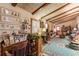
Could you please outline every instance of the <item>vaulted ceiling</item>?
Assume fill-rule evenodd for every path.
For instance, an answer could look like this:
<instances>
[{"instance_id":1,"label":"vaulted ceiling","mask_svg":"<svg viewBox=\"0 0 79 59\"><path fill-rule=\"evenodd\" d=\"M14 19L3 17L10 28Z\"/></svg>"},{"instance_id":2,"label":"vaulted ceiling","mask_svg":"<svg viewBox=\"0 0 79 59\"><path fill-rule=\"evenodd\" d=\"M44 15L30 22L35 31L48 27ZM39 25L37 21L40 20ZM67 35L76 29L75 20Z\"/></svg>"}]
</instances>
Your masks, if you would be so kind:
<instances>
[{"instance_id":1,"label":"vaulted ceiling","mask_svg":"<svg viewBox=\"0 0 79 59\"><path fill-rule=\"evenodd\" d=\"M60 23L65 21L68 20L72 19L79 15L79 4L75 3L77 4L73 3L20 3L16 5L18 6L33 14L34 18L39 19L45 20L49 21L53 23L57 22L61 22Z\"/></svg>"}]
</instances>

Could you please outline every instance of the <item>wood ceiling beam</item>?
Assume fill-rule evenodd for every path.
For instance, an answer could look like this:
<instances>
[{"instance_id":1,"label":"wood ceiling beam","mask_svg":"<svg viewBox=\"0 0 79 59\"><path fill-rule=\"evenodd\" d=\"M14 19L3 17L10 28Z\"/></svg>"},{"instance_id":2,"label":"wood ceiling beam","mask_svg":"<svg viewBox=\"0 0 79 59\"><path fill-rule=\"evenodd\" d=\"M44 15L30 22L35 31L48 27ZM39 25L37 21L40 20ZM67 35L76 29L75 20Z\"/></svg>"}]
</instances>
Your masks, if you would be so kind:
<instances>
[{"instance_id":1,"label":"wood ceiling beam","mask_svg":"<svg viewBox=\"0 0 79 59\"><path fill-rule=\"evenodd\" d=\"M75 13L79 12L79 10L78 9L77 11L70 13L66 15L64 15L56 19L50 21L54 22L52 21L57 21L57 20L62 18L65 17L66 17L74 13Z\"/></svg>"},{"instance_id":2,"label":"wood ceiling beam","mask_svg":"<svg viewBox=\"0 0 79 59\"><path fill-rule=\"evenodd\" d=\"M43 7L47 6L49 3L45 3L42 5L33 12L31 13L34 14Z\"/></svg>"},{"instance_id":3,"label":"wood ceiling beam","mask_svg":"<svg viewBox=\"0 0 79 59\"><path fill-rule=\"evenodd\" d=\"M70 21L75 19L76 15L74 18L62 21L57 23L58 24L59 24Z\"/></svg>"},{"instance_id":4,"label":"wood ceiling beam","mask_svg":"<svg viewBox=\"0 0 79 59\"><path fill-rule=\"evenodd\" d=\"M64 14L77 8L79 8L79 6L77 6L73 8L64 12L57 15L46 20L48 21L53 19L54 18Z\"/></svg>"},{"instance_id":5,"label":"wood ceiling beam","mask_svg":"<svg viewBox=\"0 0 79 59\"><path fill-rule=\"evenodd\" d=\"M69 17L74 17L72 16L76 15L75 18L78 14L79 16L79 13L77 13L75 14L66 16L65 19ZM59 19L59 20L54 21L51 23L62 22L63 19ZM74 13L75 13L75 12L74 11Z\"/></svg>"},{"instance_id":6,"label":"wood ceiling beam","mask_svg":"<svg viewBox=\"0 0 79 59\"><path fill-rule=\"evenodd\" d=\"M68 3L64 5L53 11L49 13L41 18L42 20L45 16L46 17L55 12L65 7L71 3Z\"/></svg>"}]
</instances>

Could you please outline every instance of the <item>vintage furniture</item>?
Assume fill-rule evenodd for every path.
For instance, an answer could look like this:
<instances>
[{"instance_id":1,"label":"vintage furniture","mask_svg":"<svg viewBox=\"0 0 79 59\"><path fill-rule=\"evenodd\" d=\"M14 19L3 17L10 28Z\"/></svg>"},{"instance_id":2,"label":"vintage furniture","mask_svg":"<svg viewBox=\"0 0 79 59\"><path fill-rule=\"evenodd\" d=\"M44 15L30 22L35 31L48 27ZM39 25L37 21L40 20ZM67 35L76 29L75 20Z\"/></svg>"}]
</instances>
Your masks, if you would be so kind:
<instances>
[{"instance_id":1,"label":"vintage furniture","mask_svg":"<svg viewBox=\"0 0 79 59\"><path fill-rule=\"evenodd\" d=\"M12 44L8 46L2 48L1 46L0 50L0 54L3 56L6 55L4 54L6 50L7 51L12 55L15 56L40 56L42 53L42 40L43 39L39 38L39 36L31 34L27 36L27 40L18 42L14 44Z\"/></svg>"},{"instance_id":2,"label":"vintage furniture","mask_svg":"<svg viewBox=\"0 0 79 59\"><path fill-rule=\"evenodd\" d=\"M79 50L79 44L71 42L69 45L70 48L77 50Z\"/></svg>"},{"instance_id":3,"label":"vintage furniture","mask_svg":"<svg viewBox=\"0 0 79 59\"><path fill-rule=\"evenodd\" d=\"M70 48L77 50L79 50L79 34L77 35L73 38L73 41L72 39L69 45Z\"/></svg>"},{"instance_id":4,"label":"vintage furniture","mask_svg":"<svg viewBox=\"0 0 79 59\"><path fill-rule=\"evenodd\" d=\"M0 48L0 53L2 56L6 56L4 55L5 51L8 51L12 56L23 56L26 55L27 52L26 52L26 46L27 46L27 43L28 41L22 41L23 42L16 43L6 47L4 47L2 49ZM2 49L4 49L2 50ZM2 52L2 53L1 53Z\"/></svg>"},{"instance_id":5,"label":"vintage furniture","mask_svg":"<svg viewBox=\"0 0 79 59\"><path fill-rule=\"evenodd\" d=\"M38 35L30 34L29 34L27 38L28 38L28 42L27 46L28 44L27 48L28 56L36 56L41 55L42 51L42 41L41 37L40 39Z\"/></svg>"}]
</instances>

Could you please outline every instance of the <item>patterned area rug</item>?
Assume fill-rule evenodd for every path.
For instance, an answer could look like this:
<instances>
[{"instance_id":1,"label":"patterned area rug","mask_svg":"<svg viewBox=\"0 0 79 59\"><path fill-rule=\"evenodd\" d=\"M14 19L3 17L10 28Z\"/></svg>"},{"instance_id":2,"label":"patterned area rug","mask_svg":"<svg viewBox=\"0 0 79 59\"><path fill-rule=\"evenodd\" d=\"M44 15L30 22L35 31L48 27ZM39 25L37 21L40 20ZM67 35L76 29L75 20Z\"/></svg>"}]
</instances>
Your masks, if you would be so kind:
<instances>
[{"instance_id":1,"label":"patterned area rug","mask_svg":"<svg viewBox=\"0 0 79 59\"><path fill-rule=\"evenodd\" d=\"M43 47L44 55L45 53L47 57L47 55L50 56L79 56L79 51L77 49L77 51L67 47L65 47L69 44L69 40L65 39L67 38L62 39L58 38L55 38L53 39L47 44Z\"/></svg>"}]
</instances>

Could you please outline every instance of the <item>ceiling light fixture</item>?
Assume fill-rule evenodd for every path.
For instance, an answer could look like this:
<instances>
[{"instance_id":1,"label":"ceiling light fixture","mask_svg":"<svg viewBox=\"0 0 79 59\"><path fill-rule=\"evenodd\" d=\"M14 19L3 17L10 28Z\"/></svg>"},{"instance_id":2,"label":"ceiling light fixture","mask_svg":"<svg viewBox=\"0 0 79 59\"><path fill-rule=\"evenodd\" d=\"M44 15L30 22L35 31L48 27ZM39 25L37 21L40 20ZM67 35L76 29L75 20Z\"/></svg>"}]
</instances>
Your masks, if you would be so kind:
<instances>
[{"instance_id":1,"label":"ceiling light fixture","mask_svg":"<svg viewBox=\"0 0 79 59\"><path fill-rule=\"evenodd\" d=\"M17 4L18 3L11 3L11 4L14 8Z\"/></svg>"}]
</instances>

